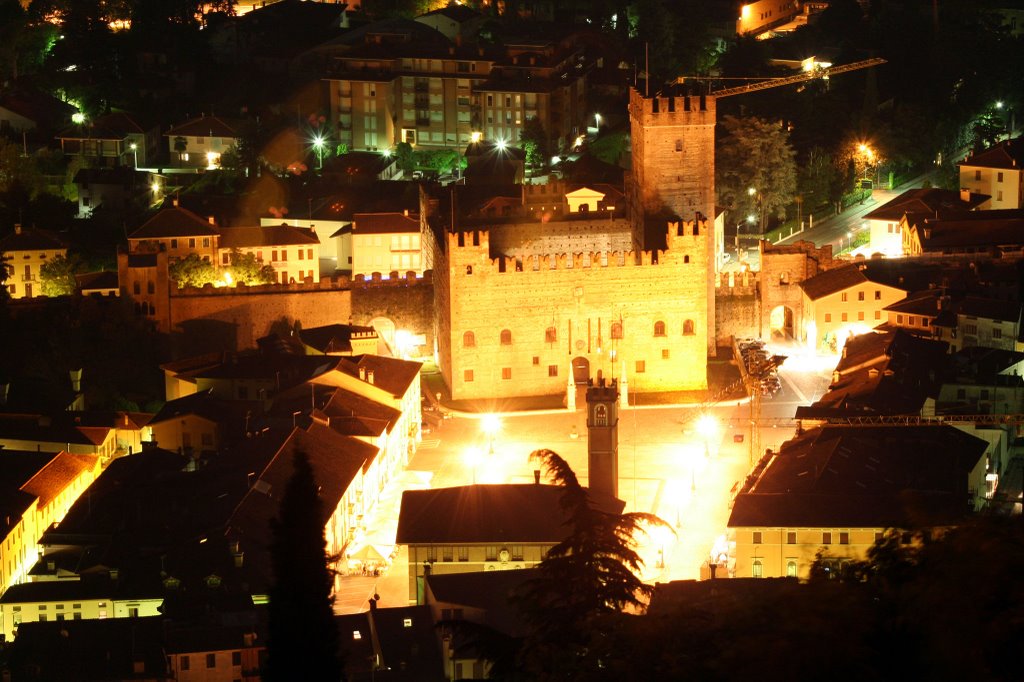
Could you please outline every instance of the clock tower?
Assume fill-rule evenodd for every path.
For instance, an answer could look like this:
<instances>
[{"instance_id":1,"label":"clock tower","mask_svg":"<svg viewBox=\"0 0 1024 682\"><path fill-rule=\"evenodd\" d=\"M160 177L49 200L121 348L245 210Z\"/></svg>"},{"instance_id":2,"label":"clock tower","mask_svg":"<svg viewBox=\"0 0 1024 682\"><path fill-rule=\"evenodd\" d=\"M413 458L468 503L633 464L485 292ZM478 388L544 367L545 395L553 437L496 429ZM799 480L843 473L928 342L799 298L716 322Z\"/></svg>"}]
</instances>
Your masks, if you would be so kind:
<instances>
[{"instance_id":1,"label":"clock tower","mask_svg":"<svg viewBox=\"0 0 1024 682\"><path fill-rule=\"evenodd\" d=\"M599 371L596 382L589 382L586 393L588 439L588 454L589 488L618 498L618 433L617 429L618 417L618 393L617 382L613 379L607 384Z\"/></svg>"}]
</instances>

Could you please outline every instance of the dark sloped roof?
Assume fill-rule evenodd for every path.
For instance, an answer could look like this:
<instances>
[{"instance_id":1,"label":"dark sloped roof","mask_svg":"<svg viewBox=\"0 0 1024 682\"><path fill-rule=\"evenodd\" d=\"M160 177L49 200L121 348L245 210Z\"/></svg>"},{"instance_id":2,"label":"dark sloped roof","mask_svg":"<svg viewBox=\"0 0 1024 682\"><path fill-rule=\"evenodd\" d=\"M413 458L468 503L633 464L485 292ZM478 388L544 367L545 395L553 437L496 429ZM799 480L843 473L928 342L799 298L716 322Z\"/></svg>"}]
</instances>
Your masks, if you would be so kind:
<instances>
[{"instance_id":1,"label":"dark sloped roof","mask_svg":"<svg viewBox=\"0 0 1024 682\"><path fill-rule=\"evenodd\" d=\"M535 484L503 484L499 485L476 485L428 490L408 490L403 493L396 542L403 544L511 542L558 543L566 537L566 514L559 504L564 490L559 486ZM609 513L621 513L624 502L591 492L591 499L597 508Z\"/></svg>"},{"instance_id":2,"label":"dark sloped roof","mask_svg":"<svg viewBox=\"0 0 1024 682\"><path fill-rule=\"evenodd\" d=\"M222 402L212 397L211 390L196 393L166 402L159 412L149 421L149 425L156 425L186 415L194 415L202 417L212 422L217 423L227 415Z\"/></svg>"},{"instance_id":3,"label":"dark sloped roof","mask_svg":"<svg viewBox=\"0 0 1024 682\"><path fill-rule=\"evenodd\" d=\"M317 244L321 243L315 232L308 229L281 224L266 226L220 227L220 240L219 244L221 248L244 248L278 246Z\"/></svg>"},{"instance_id":4,"label":"dark sloped roof","mask_svg":"<svg viewBox=\"0 0 1024 682\"><path fill-rule=\"evenodd\" d=\"M1016 323L1020 321L1022 306L1021 301L1009 301L987 298L968 296L961 301L958 308L958 314L998 321L1008 321Z\"/></svg>"},{"instance_id":5,"label":"dark sloped roof","mask_svg":"<svg viewBox=\"0 0 1024 682\"><path fill-rule=\"evenodd\" d=\"M865 215L863 219L874 220L888 220L899 221L906 212L929 212L955 210L971 210L991 198L988 194L970 193L968 200L964 201L958 191L935 188L919 188L905 191L896 197Z\"/></svg>"},{"instance_id":6,"label":"dark sloped roof","mask_svg":"<svg viewBox=\"0 0 1024 682\"><path fill-rule=\"evenodd\" d=\"M0 598L0 603L9 604L17 604L35 602L51 602L96 599L113 596L115 592L115 586L111 581L104 579L88 579L84 580L46 580L13 585L6 590Z\"/></svg>"},{"instance_id":7,"label":"dark sloped roof","mask_svg":"<svg viewBox=\"0 0 1024 682\"><path fill-rule=\"evenodd\" d=\"M474 19L483 16L478 12L461 4L451 3L443 7L426 13L420 17L428 17L437 15L441 15L460 23Z\"/></svg>"},{"instance_id":8,"label":"dark sloped roof","mask_svg":"<svg viewBox=\"0 0 1024 682\"><path fill-rule=\"evenodd\" d=\"M1024 243L1024 209L1002 209L990 211L974 211L965 213L941 215L937 218L932 214L908 214L908 224L916 227L924 251L946 248L965 247L994 247L1002 245L1019 245Z\"/></svg>"},{"instance_id":9,"label":"dark sloped roof","mask_svg":"<svg viewBox=\"0 0 1024 682\"><path fill-rule=\"evenodd\" d=\"M216 116L206 115L186 122L170 129L164 136L188 136L234 138L238 135L239 128L242 122L230 119L226 119Z\"/></svg>"},{"instance_id":10,"label":"dark sloped roof","mask_svg":"<svg viewBox=\"0 0 1024 682\"><path fill-rule=\"evenodd\" d=\"M901 313L918 315L935 316L940 312L939 308L942 292L938 289L930 289L911 293L906 298L886 306L883 310Z\"/></svg>"},{"instance_id":11,"label":"dark sloped roof","mask_svg":"<svg viewBox=\"0 0 1024 682\"><path fill-rule=\"evenodd\" d=\"M1005 140L983 151L973 155L964 160L960 165L1004 169L1021 169L1024 165L1024 139L1020 137L1012 140Z\"/></svg>"},{"instance_id":12,"label":"dark sloped roof","mask_svg":"<svg viewBox=\"0 0 1024 682\"><path fill-rule=\"evenodd\" d=\"M34 251L41 250L62 250L67 248L66 244L49 231L32 227L16 227L15 231L8 234L0 240L0 252Z\"/></svg>"},{"instance_id":13,"label":"dark sloped roof","mask_svg":"<svg viewBox=\"0 0 1024 682\"><path fill-rule=\"evenodd\" d=\"M864 282L869 281L858 264L854 264L828 270L800 282L801 287L811 300L817 300L825 296L835 293Z\"/></svg>"},{"instance_id":14,"label":"dark sloped roof","mask_svg":"<svg viewBox=\"0 0 1024 682\"><path fill-rule=\"evenodd\" d=\"M119 285L118 275L117 271L101 271L95 272L75 274L78 289L84 293L95 290L117 289Z\"/></svg>"},{"instance_id":15,"label":"dark sloped roof","mask_svg":"<svg viewBox=\"0 0 1024 682\"><path fill-rule=\"evenodd\" d=\"M430 607L423 605L374 609L358 614L336 616L341 646L345 660L346 671L350 680L389 679L413 682L432 682L445 679L443 661ZM375 653L379 653L385 670L374 669ZM355 630L360 632L359 640L352 637ZM374 651L374 643L379 644L379 651Z\"/></svg>"},{"instance_id":16,"label":"dark sloped roof","mask_svg":"<svg viewBox=\"0 0 1024 682\"><path fill-rule=\"evenodd\" d=\"M179 207L170 207L162 210L129 235L129 239L152 239L193 236L215 236L219 234L216 228L205 219L189 210Z\"/></svg>"},{"instance_id":17,"label":"dark sloped roof","mask_svg":"<svg viewBox=\"0 0 1024 682\"><path fill-rule=\"evenodd\" d=\"M358 355L360 356L341 357L336 369L355 377L359 377L359 369L365 369L368 375L371 370L374 374L373 384L389 392L397 398L404 395L412 382L418 379L422 363L375 355Z\"/></svg>"},{"instance_id":18,"label":"dark sloped roof","mask_svg":"<svg viewBox=\"0 0 1024 682\"><path fill-rule=\"evenodd\" d=\"M755 481L736 498L728 526L851 527L904 527L910 523L949 523L968 514L967 478L986 449L986 442L950 426L892 427L847 427L829 426L813 429L784 444Z\"/></svg>"},{"instance_id":19,"label":"dark sloped roof","mask_svg":"<svg viewBox=\"0 0 1024 682\"><path fill-rule=\"evenodd\" d=\"M130 134L141 134L146 131L135 118L125 112L114 112L89 121L84 125L75 125L67 127L55 136L60 139L84 139L123 140Z\"/></svg>"},{"instance_id":20,"label":"dark sloped roof","mask_svg":"<svg viewBox=\"0 0 1024 682\"><path fill-rule=\"evenodd\" d=\"M375 234L394 233L417 233L420 228L418 219L398 212L389 213L360 213L353 216L353 233Z\"/></svg>"},{"instance_id":21,"label":"dark sloped roof","mask_svg":"<svg viewBox=\"0 0 1024 682\"><path fill-rule=\"evenodd\" d=\"M376 331L373 327L341 324L334 324L311 328L304 328L298 333L302 343L326 354L336 352L351 352L351 339L353 334L371 334L376 336Z\"/></svg>"}]
</instances>

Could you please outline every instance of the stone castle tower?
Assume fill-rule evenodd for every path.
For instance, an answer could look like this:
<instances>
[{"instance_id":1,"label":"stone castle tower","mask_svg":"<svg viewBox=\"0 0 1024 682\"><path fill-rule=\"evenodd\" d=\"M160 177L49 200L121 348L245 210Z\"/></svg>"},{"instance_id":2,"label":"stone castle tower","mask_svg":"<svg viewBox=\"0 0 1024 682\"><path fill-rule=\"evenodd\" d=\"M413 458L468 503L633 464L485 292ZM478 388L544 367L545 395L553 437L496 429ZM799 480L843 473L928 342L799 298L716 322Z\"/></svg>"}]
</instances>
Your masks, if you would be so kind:
<instances>
[{"instance_id":1,"label":"stone castle tower","mask_svg":"<svg viewBox=\"0 0 1024 682\"><path fill-rule=\"evenodd\" d=\"M715 320L714 300L715 244L714 131L716 121L715 98L710 96L663 94L647 97L631 88L629 106L632 154L631 216L635 230L645 249L664 248L656 241L664 232L664 223L676 221L706 221L703 230L708 258L704 264L707 270L707 320ZM711 354L715 352L714 322L709 326L708 349Z\"/></svg>"},{"instance_id":2,"label":"stone castle tower","mask_svg":"<svg viewBox=\"0 0 1024 682\"><path fill-rule=\"evenodd\" d=\"M588 440L588 486L591 490L618 497L618 434L617 430L618 416L618 396L617 381L613 379L606 383L603 377L599 375L596 381L587 386L586 393Z\"/></svg>"}]
</instances>

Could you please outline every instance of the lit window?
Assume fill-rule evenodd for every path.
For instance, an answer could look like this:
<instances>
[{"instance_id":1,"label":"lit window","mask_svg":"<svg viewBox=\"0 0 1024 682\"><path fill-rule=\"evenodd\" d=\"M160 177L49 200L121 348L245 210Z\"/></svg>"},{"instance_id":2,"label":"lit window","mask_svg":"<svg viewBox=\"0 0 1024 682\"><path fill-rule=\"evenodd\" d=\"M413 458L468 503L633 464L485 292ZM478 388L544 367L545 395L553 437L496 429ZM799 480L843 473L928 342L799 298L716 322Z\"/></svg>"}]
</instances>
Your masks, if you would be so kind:
<instances>
[{"instance_id":1,"label":"lit window","mask_svg":"<svg viewBox=\"0 0 1024 682\"><path fill-rule=\"evenodd\" d=\"M683 327L683 336L695 335L695 324L692 319L684 320Z\"/></svg>"},{"instance_id":2,"label":"lit window","mask_svg":"<svg viewBox=\"0 0 1024 682\"><path fill-rule=\"evenodd\" d=\"M797 572L798 565L796 559L788 559L786 566L786 577L797 577L798 573Z\"/></svg>"},{"instance_id":3,"label":"lit window","mask_svg":"<svg viewBox=\"0 0 1024 682\"><path fill-rule=\"evenodd\" d=\"M511 380L512 376L512 371L510 367L502 368L502 380Z\"/></svg>"},{"instance_id":4,"label":"lit window","mask_svg":"<svg viewBox=\"0 0 1024 682\"><path fill-rule=\"evenodd\" d=\"M412 627L413 622L411 618L404 618L403 622L403 626L407 628Z\"/></svg>"},{"instance_id":5,"label":"lit window","mask_svg":"<svg viewBox=\"0 0 1024 682\"><path fill-rule=\"evenodd\" d=\"M654 327L654 336L665 336L665 323L659 320L655 322Z\"/></svg>"},{"instance_id":6,"label":"lit window","mask_svg":"<svg viewBox=\"0 0 1024 682\"><path fill-rule=\"evenodd\" d=\"M506 346L512 344L512 336L511 331L507 329L503 329L500 333L500 341L501 345Z\"/></svg>"},{"instance_id":7,"label":"lit window","mask_svg":"<svg viewBox=\"0 0 1024 682\"><path fill-rule=\"evenodd\" d=\"M353 640L361 640L361 634L359 630L355 630L352 632L352 636Z\"/></svg>"},{"instance_id":8,"label":"lit window","mask_svg":"<svg viewBox=\"0 0 1024 682\"><path fill-rule=\"evenodd\" d=\"M468 331L464 333L463 342L463 346L468 348L471 347L475 347L475 336L472 331Z\"/></svg>"},{"instance_id":9,"label":"lit window","mask_svg":"<svg viewBox=\"0 0 1024 682\"><path fill-rule=\"evenodd\" d=\"M610 333L611 339L615 340L623 338L623 326L621 322L614 322L611 324Z\"/></svg>"}]
</instances>

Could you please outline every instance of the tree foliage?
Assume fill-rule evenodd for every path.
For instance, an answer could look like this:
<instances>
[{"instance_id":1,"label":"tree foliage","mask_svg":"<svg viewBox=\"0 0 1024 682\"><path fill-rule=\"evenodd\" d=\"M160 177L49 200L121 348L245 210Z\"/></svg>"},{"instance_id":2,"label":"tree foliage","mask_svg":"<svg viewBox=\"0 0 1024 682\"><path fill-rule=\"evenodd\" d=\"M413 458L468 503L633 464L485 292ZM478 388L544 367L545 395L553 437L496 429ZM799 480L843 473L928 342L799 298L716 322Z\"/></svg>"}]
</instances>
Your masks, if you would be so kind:
<instances>
[{"instance_id":1,"label":"tree foliage","mask_svg":"<svg viewBox=\"0 0 1024 682\"><path fill-rule=\"evenodd\" d=\"M250 286L273 283L277 281L277 274L273 266L259 261L253 253L242 253L235 248L230 253L230 264L229 271L236 282L244 283Z\"/></svg>"},{"instance_id":2,"label":"tree foliage","mask_svg":"<svg viewBox=\"0 0 1024 682\"><path fill-rule=\"evenodd\" d=\"M208 261L193 253L184 258L177 261L169 266L169 277L178 284L178 288L193 287L200 288L207 284L212 284L218 280L218 275L216 267Z\"/></svg>"},{"instance_id":3,"label":"tree foliage","mask_svg":"<svg viewBox=\"0 0 1024 682\"><path fill-rule=\"evenodd\" d=\"M526 155L526 165L533 167L542 167L550 157L550 142L542 123L538 117L534 116L527 119L520 134L520 144Z\"/></svg>"},{"instance_id":4,"label":"tree foliage","mask_svg":"<svg viewBox=\"0 0 1024 682\"><path fill-rule=\"evenodd\" d=\"M522 667L535 679L592 679L602 664L591 654L600 635L600 619L627 609L641 607L652 588L641 581L639 576L642 560L636 550L635 535L649 525L668 526L655 515L643 513L614 514L594 508L589 491L581 485L568 463L553 451L543 449L531 452L531 459L540 461L557 484L563 487L561 505L567 516L567 537L551 549L539 566L539 577L527 583L518 597L518 603L532 629L520 652Z\"/></svg>"},{"instance_id":5,"label":"tree foliage","mask_svg":"<svg viewBox=\"0 0 1024 682\"><path fill-rule=\"evenodd\" d=\"M343 679L343 667L338 651L338 635L333 613L332 576L327 564L333 559L327 555L324 531L324 514L313 469L306 453L298 450L294 456L294 472L288 483L283 495L278 516L272 523L271 559L274 573L274 582L269 594L269 635L267 673L264 679L274 682L289 680L315 680L334 681Z\"/></svg>"},{"instance_id":6,"label":"tree foliage","mask_svg":"<svg viewBox=\"0 0 1024 682\"><path fill-rule=\"evenodd\" d=\"M54 297L74 294L77 289L77 282L75 276L81 269L81 261L74 255L65 256L59 255L49 260L41 266L40 273L41 288L43 295Z\"/></svg>"},{"instance_id":7,"label":"tree foliage","mask_svg":"<svg viewBox=\"0 0 1024 682\"><path fill-rule=\"evenodd\" d=\"M768 216L785 217L787 206L792 203L796 187L796 173L795 152L789 142L788 133L779 123L755 117L739 118L727 115L720 125L725 134L719 141L716 153L716 184L718 192L718 201L743 215L760 215L764 220Z\"/></svg>"}]
</instances>

